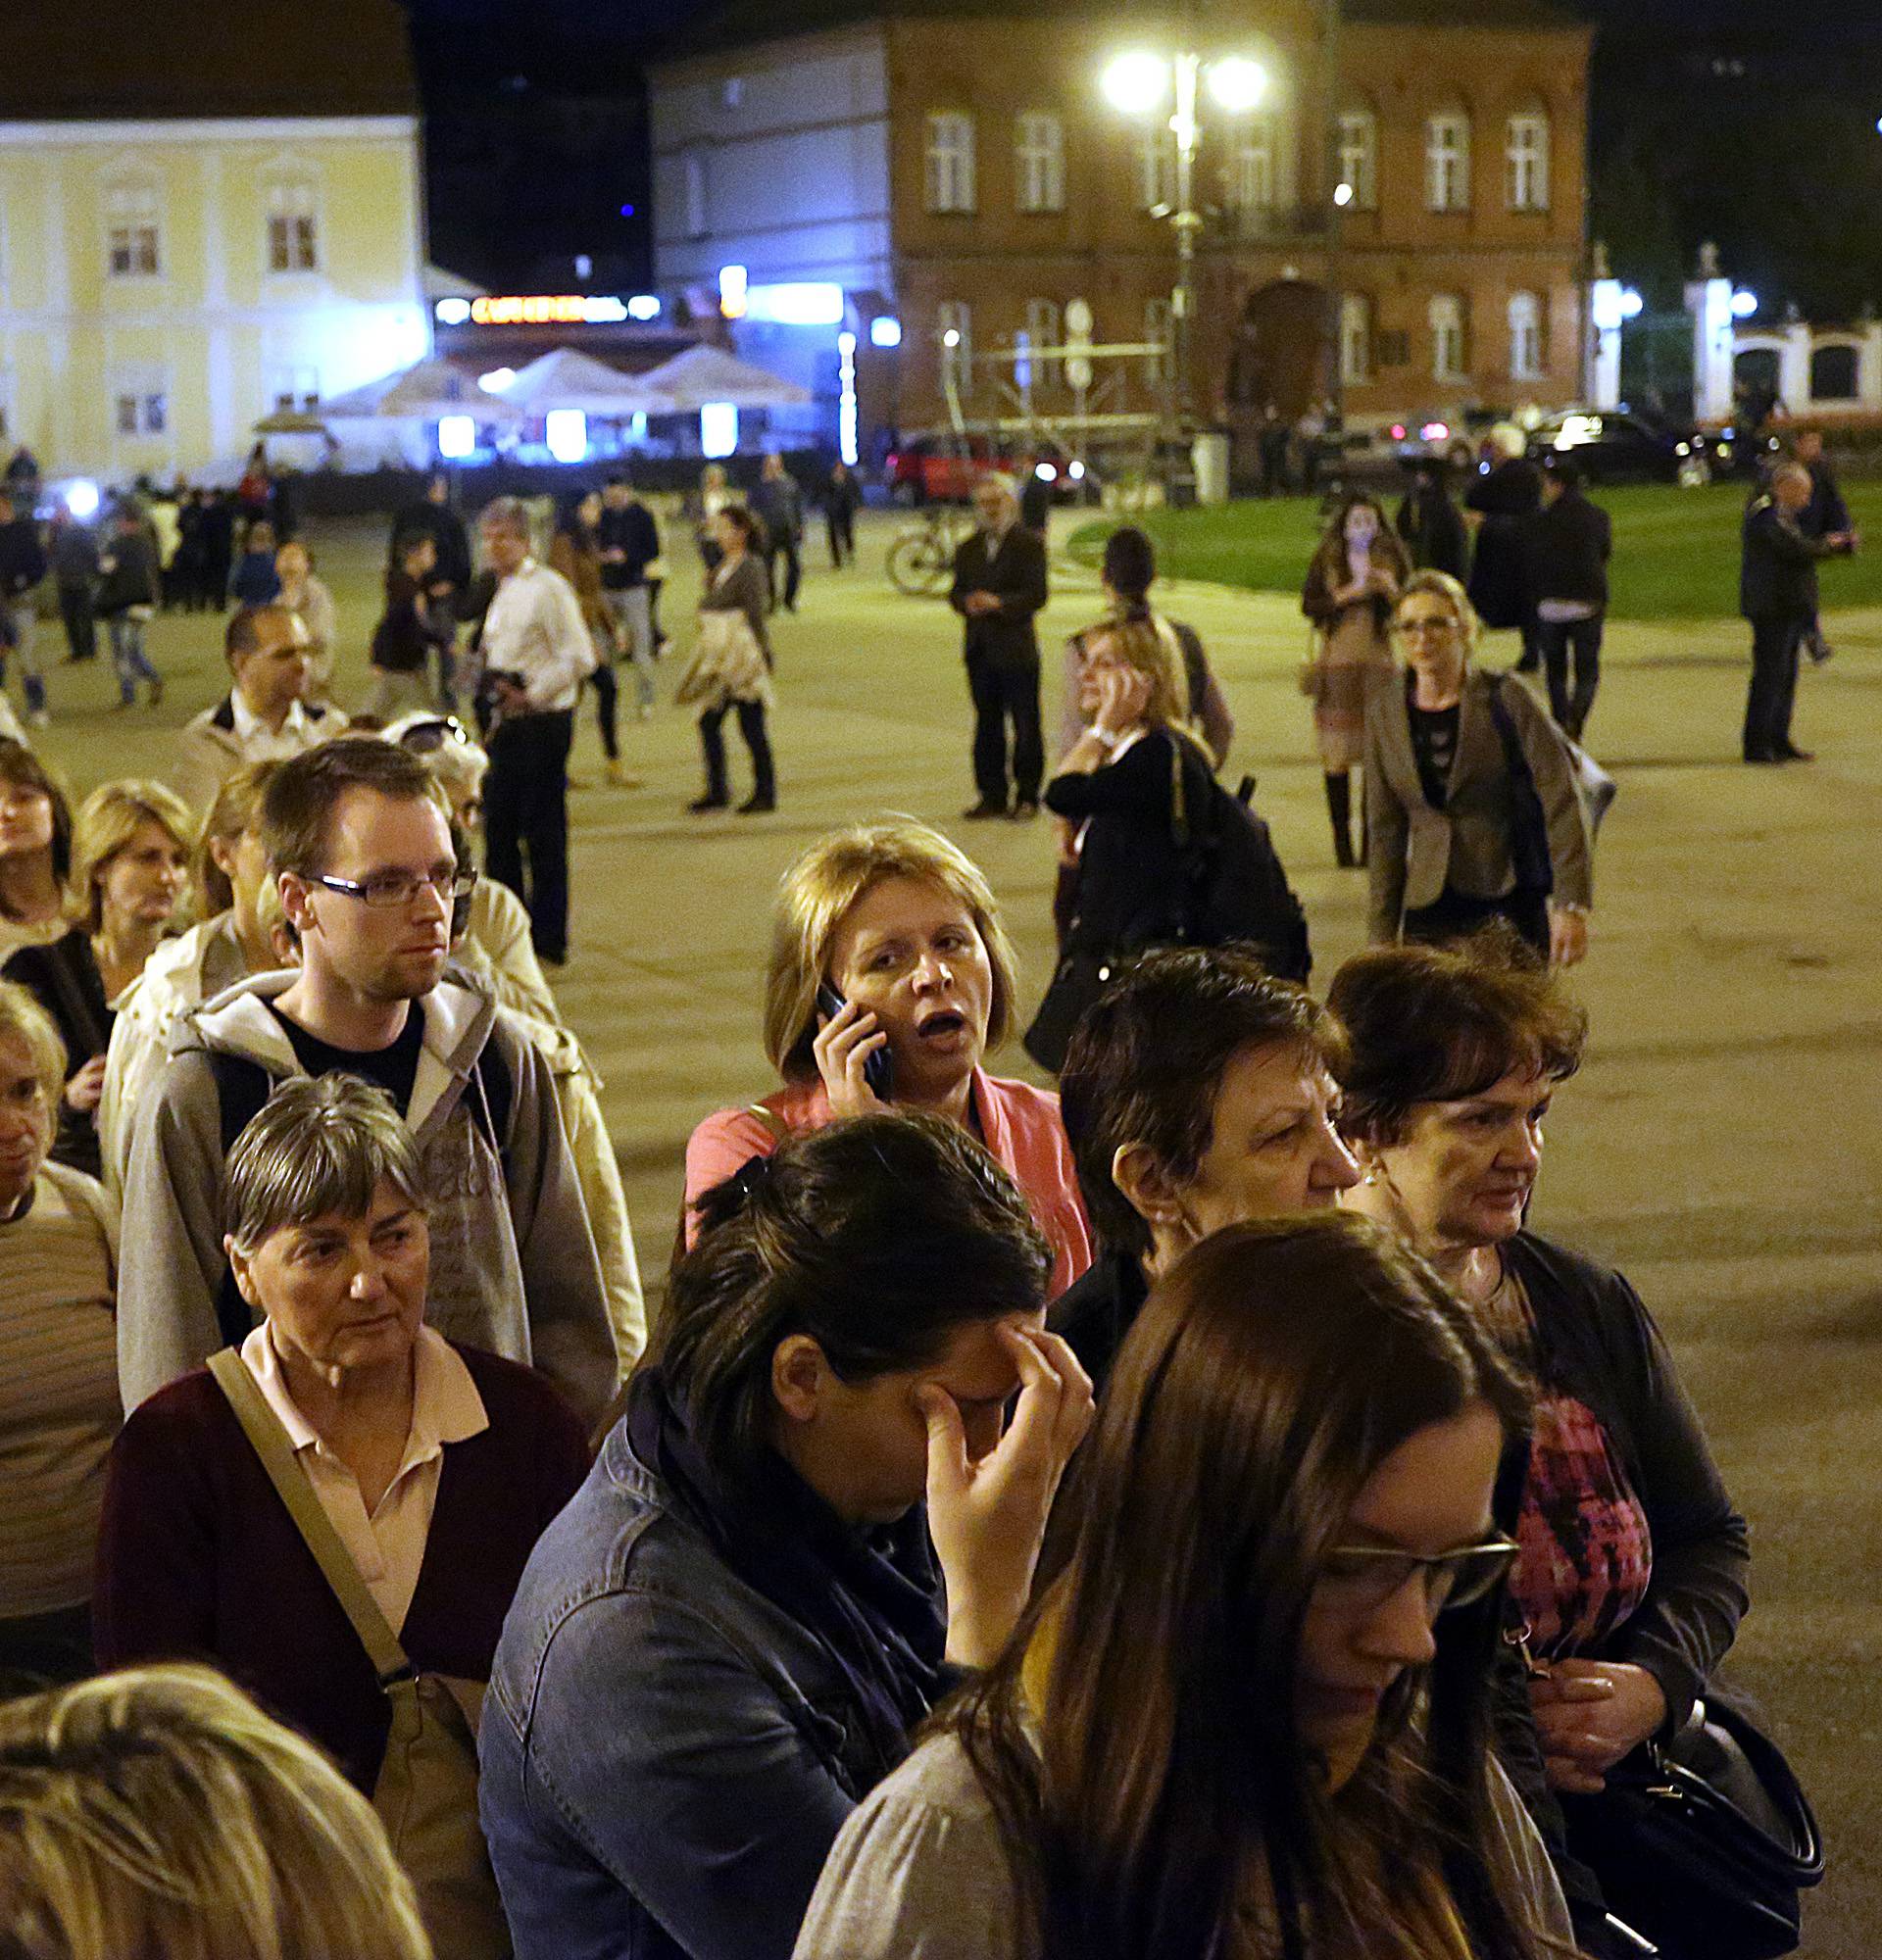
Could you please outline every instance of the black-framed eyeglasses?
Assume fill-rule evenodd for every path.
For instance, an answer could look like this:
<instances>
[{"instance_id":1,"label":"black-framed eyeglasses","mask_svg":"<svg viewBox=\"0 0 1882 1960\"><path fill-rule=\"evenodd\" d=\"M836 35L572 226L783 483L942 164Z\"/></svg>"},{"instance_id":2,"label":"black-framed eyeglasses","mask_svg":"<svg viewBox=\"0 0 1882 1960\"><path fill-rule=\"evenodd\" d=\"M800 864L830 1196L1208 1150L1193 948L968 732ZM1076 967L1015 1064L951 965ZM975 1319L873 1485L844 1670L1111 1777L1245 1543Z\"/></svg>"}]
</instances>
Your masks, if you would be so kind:
<instances>
[{"instance_id":1,"label":"black-framed eyeglasses","mask_svg":"<svg viewBox=\"0 0 1882 1960\"><path fill-rule=\"evenodd\" d=\"M478 883L477 872L454 866L448 870L421 874L390 870L375 873L362 882L322 874L312 877L311 883L360 901L371 908L389 909L407 907L426 889L453 906L470 898Z\"/></svg>"},{"instance_id":2,"label":"black-framed eyeglasses","mask_svg":"<svg viewBox=\"0 0 1882 1960\"><path fill-rule=\"evenodd\" d=\"M1432 1615L1480 1601L1509 1576L1520 1547L1510 1539L1500 1538L1431 1557L1384 1546L1336 1546L1322 1558L1317 1588L1342 1607L1368 1612L1384 1605L1416 1575L1421 1581L1426 1608Z\"/></svg>"}]
</instances>

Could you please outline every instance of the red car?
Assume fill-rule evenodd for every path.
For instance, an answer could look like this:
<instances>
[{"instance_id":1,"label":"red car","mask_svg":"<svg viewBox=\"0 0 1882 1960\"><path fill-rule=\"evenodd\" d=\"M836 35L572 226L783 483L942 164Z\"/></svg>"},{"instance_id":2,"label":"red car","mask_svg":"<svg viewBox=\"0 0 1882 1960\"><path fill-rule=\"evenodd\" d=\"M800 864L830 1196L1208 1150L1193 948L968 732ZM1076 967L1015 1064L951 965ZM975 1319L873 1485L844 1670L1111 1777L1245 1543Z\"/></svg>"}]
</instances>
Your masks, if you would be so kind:
<instances>
[{"instance_id":1,"label":"red car","mask_svg":"<svg viewBox=\"0 0 1882 1960\"><path fill-rule=\"evenodd\" d=\"M989 471L1000 471L1020 479L1029 465L1027 457L999 450L985 435L933 434L911 437L885 459L885 479L891 498L910 505L968 503L974 483ZM1055 498L1076 496L1082 468L1075 469L1059 456L1047 456L1038 460L1054 472L1053 491Z\"/></svg>"}]
</instances>

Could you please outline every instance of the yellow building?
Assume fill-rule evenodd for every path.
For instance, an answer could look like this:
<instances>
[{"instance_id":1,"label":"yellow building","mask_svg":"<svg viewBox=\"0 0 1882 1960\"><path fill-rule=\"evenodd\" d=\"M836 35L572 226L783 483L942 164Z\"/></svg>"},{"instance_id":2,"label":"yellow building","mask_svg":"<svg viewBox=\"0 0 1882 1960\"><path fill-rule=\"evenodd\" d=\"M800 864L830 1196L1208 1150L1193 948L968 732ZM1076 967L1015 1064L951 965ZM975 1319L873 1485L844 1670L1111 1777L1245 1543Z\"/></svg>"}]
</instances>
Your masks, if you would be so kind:
<instances>
[{"instance_id":1,"label":"yellow building","mask_svg":"<svg viewBox=\"0 0 1882 1960\"><path fill-rule=\"evenodd\" d=\"M225 10L187 0L149 0L115 24L91 9L45 2L11 14L0 82L0 440L28 444L49 475L184 475L247 452L255 420L280 406L308 407L416 360L428 351L418 92L398 0L322 0L320 5Z\"/></svg>"}]
</instances>

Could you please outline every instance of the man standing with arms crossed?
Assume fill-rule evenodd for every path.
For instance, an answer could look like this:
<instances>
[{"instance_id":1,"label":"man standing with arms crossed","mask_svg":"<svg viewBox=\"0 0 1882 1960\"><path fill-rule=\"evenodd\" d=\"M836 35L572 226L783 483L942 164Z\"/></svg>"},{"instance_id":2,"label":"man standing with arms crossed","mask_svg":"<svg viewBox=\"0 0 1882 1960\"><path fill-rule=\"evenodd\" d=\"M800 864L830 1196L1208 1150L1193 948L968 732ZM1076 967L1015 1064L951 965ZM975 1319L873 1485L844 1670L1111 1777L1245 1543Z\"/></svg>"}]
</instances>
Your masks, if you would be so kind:
<instances>
[{"instance_id":1,"label":"man standing with arms crossed","mask_svg":"<svg viewBox=\"0 0 1882 1960\"><path fill-rule=\"evenodd\" d=\"M493 720L487 745L491 762L483 793L488 871L521 897L530 913L533 943L540 960L560 967L568 955L568 763L580 683L596 664L596 655L575 593L564 577L537 562L531 552L527 514L519 499L499 498L484 510L478 524L483 556L500 582L484 620L481 645Z\"/></svg>"},{"instance_id":2,"label":"man standing with arms crossed","mask_svg":"<svg viewBox=\"0 0 1882 1960\"><path fill-rule=\"evenodd\" d=\"M1040 659L1034 619L1048 599L1046 547L1042 539L1020 523L1016 488L1010 477L995 473L981 478L972 495L979 527L957 551L950 603L966 619L965 657L975 715L972 757L978 801L963 814L969 820L1011 815L1023 819L1037 815L1044 761L1040 710ZM1013 722L1013 801L1009 803L1007 719Z\"/></svg>"}]
</instances>

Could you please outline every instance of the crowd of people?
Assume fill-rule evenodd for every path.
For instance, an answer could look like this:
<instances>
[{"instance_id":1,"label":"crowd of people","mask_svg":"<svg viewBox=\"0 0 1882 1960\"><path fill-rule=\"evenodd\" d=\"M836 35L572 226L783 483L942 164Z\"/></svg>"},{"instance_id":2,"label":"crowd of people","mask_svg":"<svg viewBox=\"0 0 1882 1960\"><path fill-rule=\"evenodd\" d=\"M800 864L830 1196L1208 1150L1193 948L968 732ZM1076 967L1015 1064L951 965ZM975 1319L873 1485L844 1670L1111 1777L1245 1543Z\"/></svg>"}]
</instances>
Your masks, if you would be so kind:
<instances>
[{"instance_id":1,"label":"crowd of people","mask_svg":"<svg viewBox=\"0 0 1882 1960\"><path fill-rule=\"evenodd\" d=\"M1036 634L1047 562L1009 483L989 479L955 582L976 727L972 819L1051 814L1064 953L1091 975L1048 1090L992 1069L1023 1018L1016 963L992 884L966 850L907 816L850 824L804 848L777 887L761 1030L776 1083L701 1118L687 1145L664 1303L650 1326L615 1152L554 979L568 949L567 760L584 690L617 737L602 642L646 681L658 651L659 528L624 481L562 512L549 564L522 506L499 498L468 532L442 485L394 518L371 706L352 720L315 689L306 562L227 622L228 694L181 731L178 780L102 783L78 804L26 739L0 746L0 1950L89 1959L145 1952L817 1960L1380 1956L1721 1960L1626 1795L1735 1702L1717 1676L1749 1602L1747 1535L1648 1307L1621 1274L1528 1228L1549 1108L1578 1071L1589 1028L1562 972L1585 951L1594 828L1565 734L1537 698L1474 663L1479 615L1455 574L1415 564L1374 503L1344 502L1309 579L1325 670L1313 703L1338 840L1370 869L1370 939L1315 1000L1265 947L1174 929L1194 837L1244 804L1216 782L1235 725L1199 636L1156 608L1150 540L1127 528L1106 549L1103 616L1065 648L1066 716L1048 771ZM720 724L735 708L761 811L774 806L767 615L802 573L788 513L725 495L700 516L709 562L693 670L711 810L731 800ZM1366 771L1360 842L1333 785Z\"/></svg>"}]
</instances>

